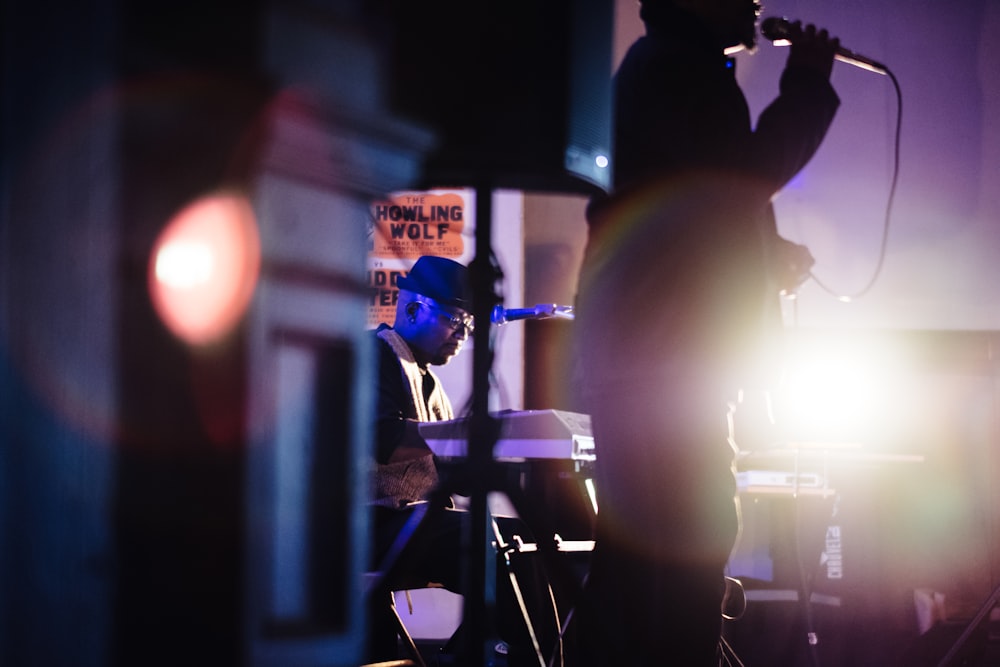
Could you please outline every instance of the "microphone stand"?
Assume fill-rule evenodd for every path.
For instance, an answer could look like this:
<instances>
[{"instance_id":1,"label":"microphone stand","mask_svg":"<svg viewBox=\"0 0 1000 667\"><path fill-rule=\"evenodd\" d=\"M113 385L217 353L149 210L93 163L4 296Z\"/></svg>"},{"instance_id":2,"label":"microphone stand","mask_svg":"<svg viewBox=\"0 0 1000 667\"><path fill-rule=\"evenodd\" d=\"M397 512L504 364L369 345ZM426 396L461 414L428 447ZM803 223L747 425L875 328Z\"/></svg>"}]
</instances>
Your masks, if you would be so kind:
<instances>
[{"instance_id":1,"label":"microphone stand","mask_svg":"<svg viewBox=\"0 0 1000 667\"><path fill-rule=\"evenodd\" d=\"M463 621L467 633L464 647L459 648L460 664L488 665L490 654L488 642L496 627L495 611L496 603L495 577L488 577L486 573L494 571L495 561L489 555L489 533L487 526L490 520L487 498L490 488L488 471L493 464L492 452L497 440L496 422L489 414L489 379L492 363L490 329L488 325L479 327L473 332L472 406L466 464L472 486L469 509L469 536L464 581ZM494 289L496 277L491 264L492 208L492 188L480 186L476 188L475 256L470 266L473 297L473 314L476 321L489 323L493 308L499 300Z\"/></svg>"},{"instance_id":2,"label":"microphone stand","mask_svg":"<svg viewBox=\"0 0 1000 667\"><path fill-rule=\"evenodd\" d=\"M941 660L937 663L937 667L953 667L959 664L958 657L964 650L966 645L981 624L989 615L994 608L1000 601L1000 585L998 585L987 598L955 642Z\"/></svg>"},{"instance_id":3,"label":"microphone stand","mask_svg":"<svg viewBox=\"0 0 1000 667\"><path fill-rule=\"evenodd\" d=\"M468 484L470 491L468 544L465 553L463 621L466 640L459 645L459 665L492 667L495 644L498 639L496 617L496 582L497 552L493 545L492 519L488 505L488 494L493 491L504 493L520 517L535 536L546 578L558 577L562 586L571 586L572 582L559 568L555 530L548 519L529 504L522 488L509 481L502 465L494 460L493 451L499 437L499 421L489 413L490 379L493 355L491 343L491 316L500 299L494 288L499 275L492 267L492 187L476 185L475 257L470 265L473 299L473 314L476 321L490 324L476 328L473 334L473 376L469 438L464 472L455 481ZM522 607L522 616L530 634L535 634L527 611ZM548 657L537 653L539 667L545 667Z\"/></svg>"}]
</instances>

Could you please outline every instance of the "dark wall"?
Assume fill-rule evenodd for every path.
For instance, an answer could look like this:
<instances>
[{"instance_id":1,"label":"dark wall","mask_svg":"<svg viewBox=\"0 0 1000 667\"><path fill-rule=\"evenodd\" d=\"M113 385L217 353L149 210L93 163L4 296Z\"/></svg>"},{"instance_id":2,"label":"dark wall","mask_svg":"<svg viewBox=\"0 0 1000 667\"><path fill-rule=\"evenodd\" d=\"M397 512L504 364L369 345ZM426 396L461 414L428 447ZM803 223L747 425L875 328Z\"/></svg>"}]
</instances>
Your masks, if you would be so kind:
<instances>
[{"instance_id":1,"label":"dark wall","mask_svg":"<svg viewBox=\"0 0 1000 667\"><path fill-rule=\"evenodd\" d=\"M109 380L112 335L106 320L111 308L111 271L105 259L112 227L106 198L113 185L107 175L94 176L108 156L107 126L100 121L94 97L114 80L110 50L115 32L108 5L100 3L4 2L0 7L0 269L0 661L6 665L106 665L113 555L107 514L113 464L108 415L113 412L113 390Z\"/></svg>"},{"instance_id":2,"label":"dark wall","mask_svg":"<svg viewBox=\"0 0 1000 667\"><path fill-rule=\"evenodd\" d=\"M267 87L258 74L261 17L259 3L190 3L128 5L120 15L121 50L117 57L126 87L120 99L120 148L121 186L119 232L122 243L121 280L117 283L120 421L114 518L116 532L115 665L169 665L180 664L229 665L242 664L243 505L245 372L244 332L241 327L209 346L193 346L176 339L164 326L153 309L146 283L147 262L164 223L189 202L218 188L248 188L259 114L267 98Z\"/></svg>"},{"instance_id":3,"label":"dark wall","mask_svg":"<svg viewBox=\"0 0 1000 667\"><path fill-rule=\"evenodd\" d=\"M0 663L14 665L240 664L243 354L241 330L211 348L193 349L173 339L153 312L146 287L147 264L156 234L181 206L216 187L244 185L257 115L267 91L258 74L259 3L117 3L95 2L7 2L3 3L2 154L3 207L0 222L0 562Z\"/></svg>"}]
</instances>

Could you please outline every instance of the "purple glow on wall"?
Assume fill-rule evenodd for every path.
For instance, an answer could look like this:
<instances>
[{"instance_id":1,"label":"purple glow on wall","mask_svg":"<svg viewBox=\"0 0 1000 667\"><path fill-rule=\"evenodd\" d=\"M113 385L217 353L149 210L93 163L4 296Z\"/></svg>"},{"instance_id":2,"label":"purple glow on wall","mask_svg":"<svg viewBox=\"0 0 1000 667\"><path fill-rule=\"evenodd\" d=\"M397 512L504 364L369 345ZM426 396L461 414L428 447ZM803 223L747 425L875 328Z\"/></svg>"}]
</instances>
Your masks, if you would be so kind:
<instances>
[{"instance_id":1,"label":"purple glow on wall","mask_svg":"<svg viewBox=\"0 0 1000 667\"><path fill-rule=\"evenodd\" d=\"M800 292L794 315L799 326L941 329L1000 329L1000 138L1000 57L987 41L1000 30L1000 5L990 0L973 0L946 4L924 0L889 0L877 3L774 0L766 4L763 16L784 16L813 23L840 37L843 46L887 64L900 83L903 104L900 172L883 269L869 293L845 304L810 280ZM890 192L897 107L895 91L889 78L836 62L832 80L843 102L835 122L816 157L776 200L779 228L784 236L809 246L817 261L813 272L837 294L853 293L868 284L878 263L885 209ZM773 98L788 50L763 41L756 54L739 54L737 72L755 115Z\"/></svg>"}]
</instances>

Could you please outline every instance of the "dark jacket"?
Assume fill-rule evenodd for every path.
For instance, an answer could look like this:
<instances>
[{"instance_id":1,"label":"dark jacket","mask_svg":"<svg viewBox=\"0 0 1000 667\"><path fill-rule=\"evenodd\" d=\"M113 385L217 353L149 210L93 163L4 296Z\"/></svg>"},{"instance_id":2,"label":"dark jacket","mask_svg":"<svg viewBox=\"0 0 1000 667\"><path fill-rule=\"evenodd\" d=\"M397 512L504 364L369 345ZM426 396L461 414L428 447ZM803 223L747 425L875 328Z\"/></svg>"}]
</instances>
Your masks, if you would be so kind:
<instances>
[{"instance_id":1,"label":"dark jacket","mask_svg":"<svg viewBox=\"0 0 1000 667\"><path fill-rule=\"evenodd\" d=\"M589 209L590 237L581 276L578 320L593 330L583 334L587 350L614 345L624 353L607 355L608 363L593 376L612 382L656 381L664 374L710 377L731 385L744 384L764 366L763 346L780 328L778 289L784 252L791 244L778 236L770 199L814 156L840 103L827 78L810 70L787 67L781 76L779 96L766 108L753 128L747 102L735 78L735 61L725 56L702 23L678 11L647 27L647 34L632 44L615 76L615 175L612 196L595 200Z\"/></svg>"},{"instance_id":2,"label":"dark jacket","mask_svg":"<svg viewBox=\"0 0 1000 667\"><path fill-rule=\"evenodd\" d=\"M436 462L433 454L418 431L419 416L416 401L422 402L420 411L427 415L426 420L451 419L451 407L435 375L427 368L410 362L410 371L423 381L421 395L414 397L410 382L399 354L378 333L392 329L384 324L373 332L377 356L376 431L374 486L374 503L383 507L401 508L412 502L426 500L439 480Z\"/></svg>"}]
</instances>

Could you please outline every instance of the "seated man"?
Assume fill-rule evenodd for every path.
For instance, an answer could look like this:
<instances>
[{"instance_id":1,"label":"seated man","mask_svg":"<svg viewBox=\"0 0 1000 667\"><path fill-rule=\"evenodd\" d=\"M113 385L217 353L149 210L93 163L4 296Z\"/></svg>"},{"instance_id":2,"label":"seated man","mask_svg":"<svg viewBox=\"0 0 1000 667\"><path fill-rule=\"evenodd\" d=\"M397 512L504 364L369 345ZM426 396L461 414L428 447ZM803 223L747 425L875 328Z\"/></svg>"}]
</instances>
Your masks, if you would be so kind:
<instances>
[{"instance_id":1,"label":"seated man","mask_svg":"<svg viewBox=\"0 0 1000 667\"><path fill-rule=\"evenodd\" d=\"M387 561L387 556L406 543L414 526L408 524L416 509L426 509L426 503L439 484L439 471L433 453L418 431L419 422L449 420L455 417L449 398L430 366L447 364L460 350L474 328L466 267L445 257L421 256L407 276L398 279L399 294L393 326L381 325L375 330L377 353L376 436L374 495L374 561L377 567ZM465 513L454 509L446 496L447 509L420 525L418 545L412 545L393 569L388 588L432 582L461 594L462 534ZM498 606L501 635L519 650L525 649L524 625L517 613L506 572L498 567ZM370 611L371 624L370 658L381 660L395 658L396 640L393 628L382 625L381 600L376 596ZM497 519L506 540L510 538L510 530L527 538L527 527L513 519ZM542 604L537 585L522 584L529 606Z\"/></svg>"},{"instance_id":2,"label":"seated man","mask_svg":"<svg viewBox=\"0 0 1000 667\"><path fill-rule=\"evenodd\" d=\"M438 474L433 455L417 429L418 422L449 420L455 417L449 398L430 366L446 364L459 352L475 325L467 310L471 305L467 293L466 267L447 258L426 256L420 258L409 273L398 280L399 294L393 327L383 324L374 331L377 341L376 448L375 506L391 510L402 510L416 502L426 500L438 481ZM392 524L400 518L380 511L377 517Z\"/></svg>"}]
</instances>

